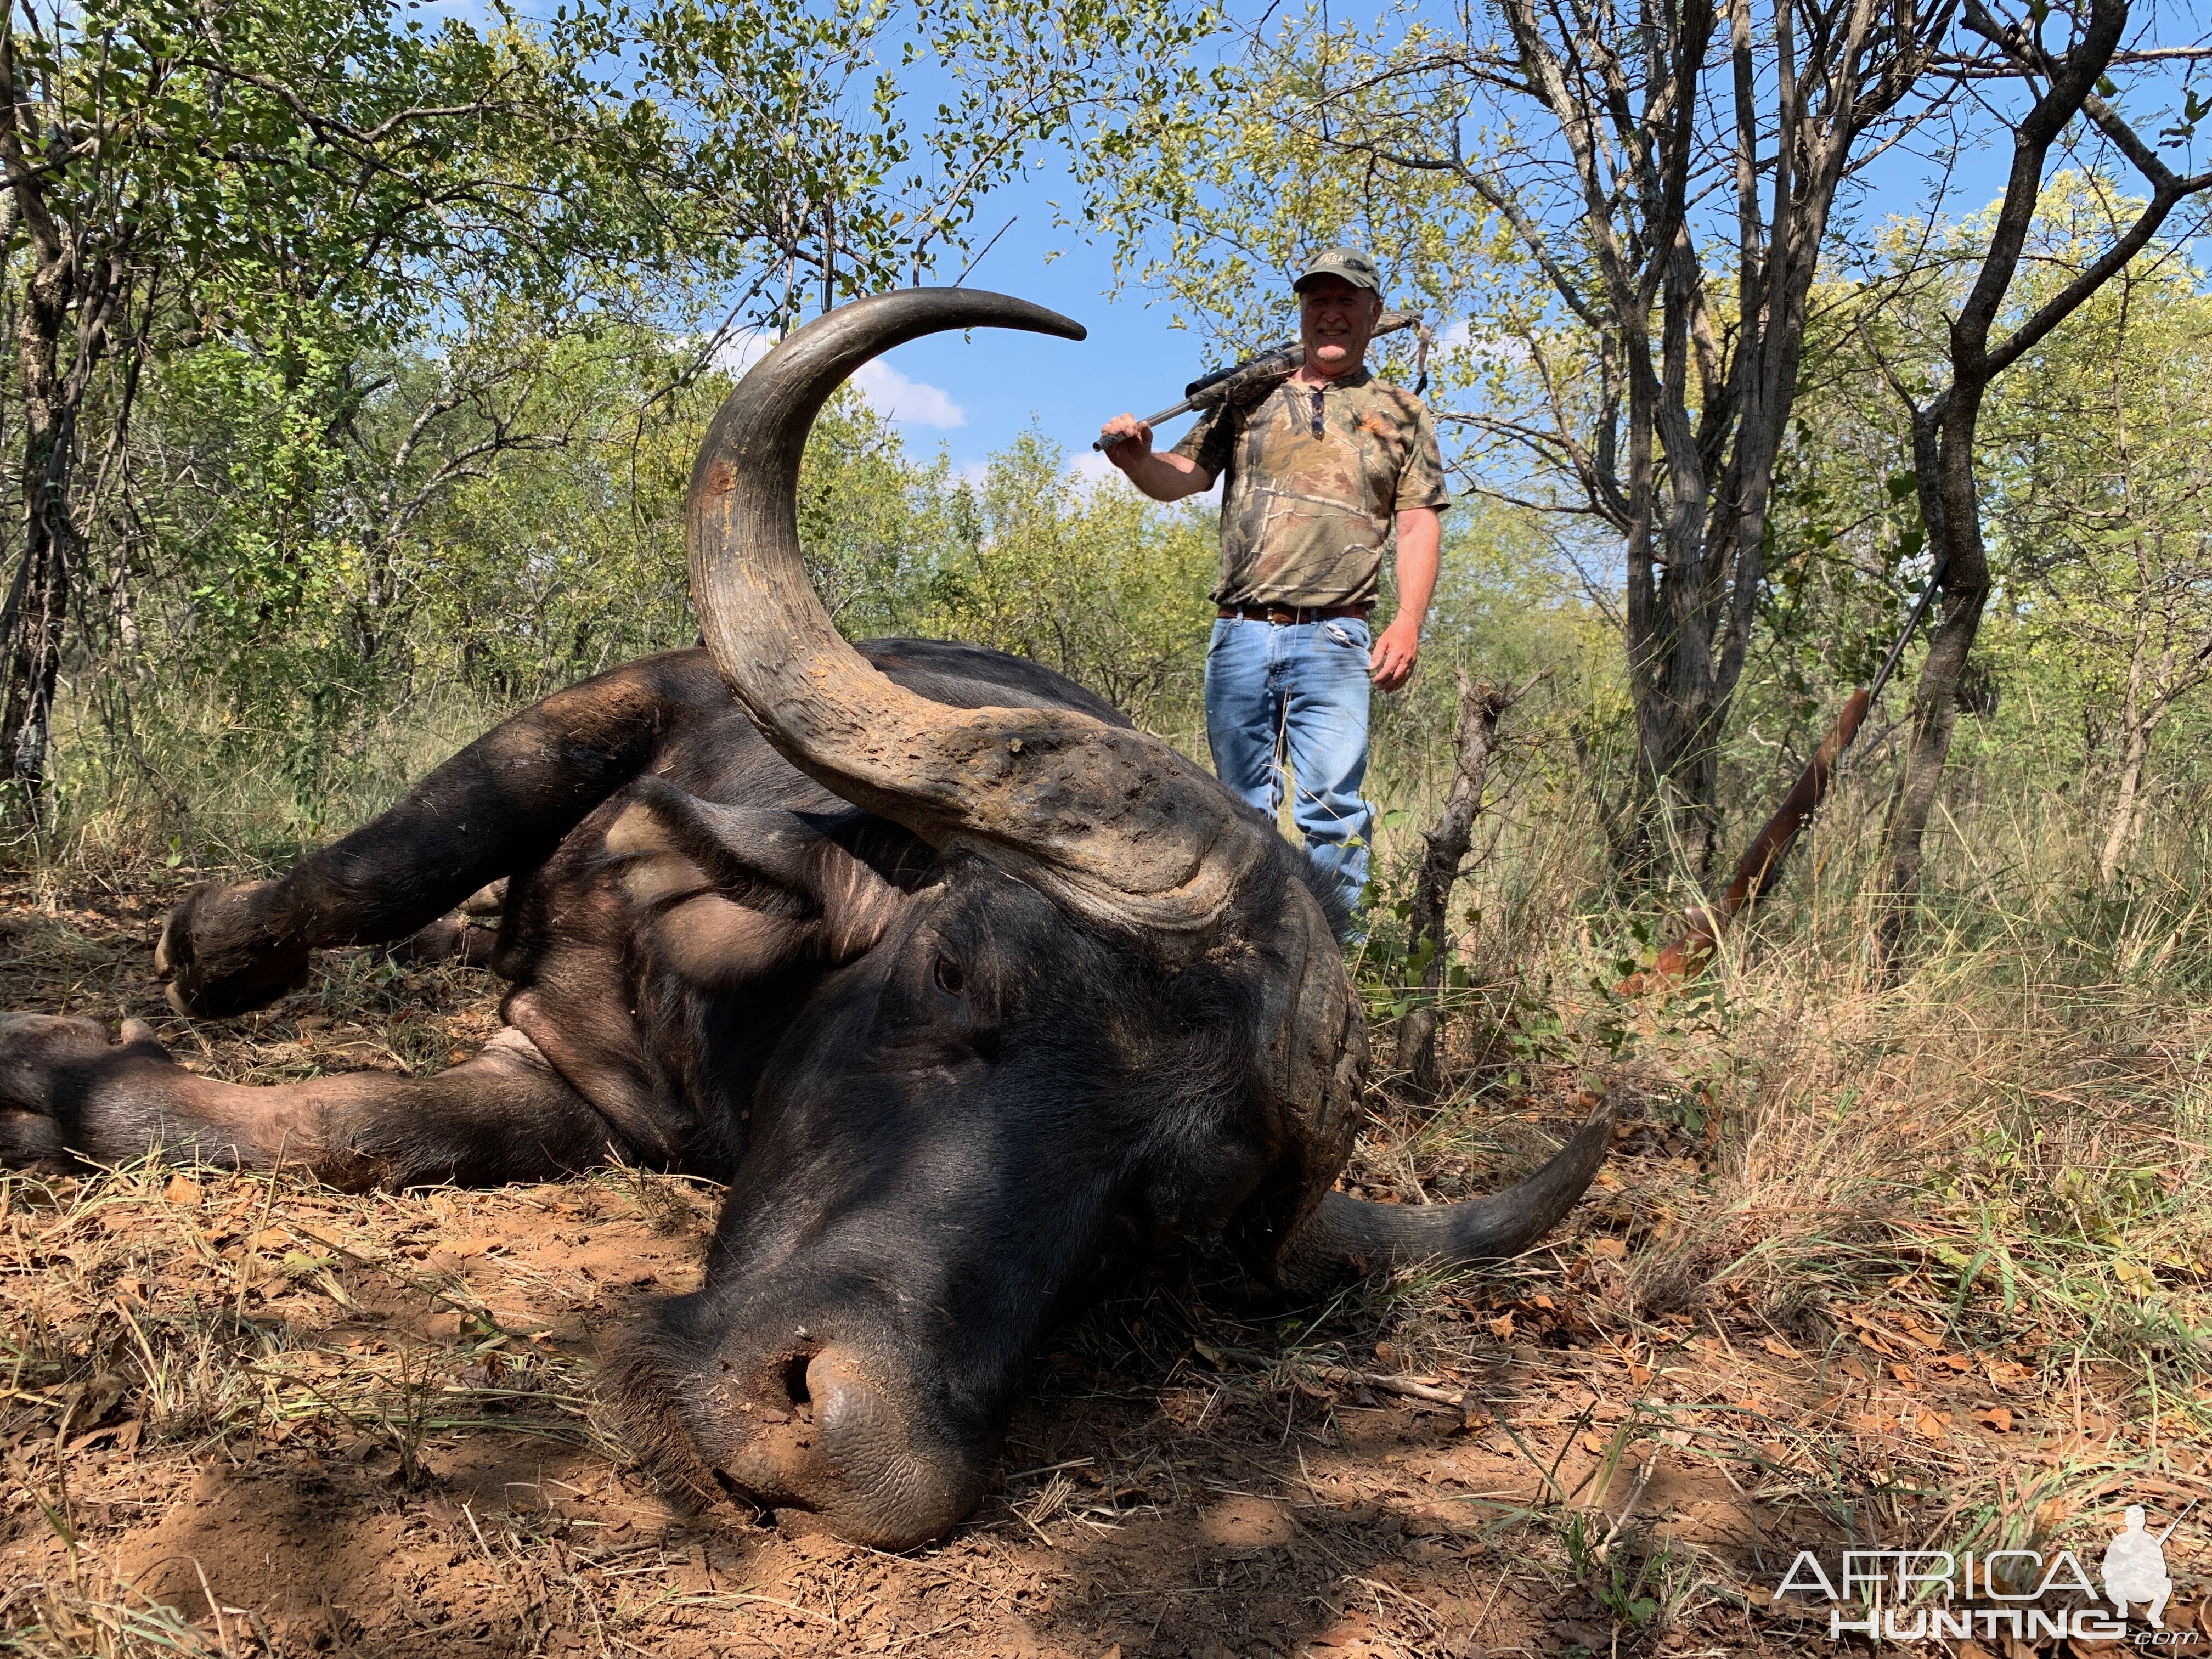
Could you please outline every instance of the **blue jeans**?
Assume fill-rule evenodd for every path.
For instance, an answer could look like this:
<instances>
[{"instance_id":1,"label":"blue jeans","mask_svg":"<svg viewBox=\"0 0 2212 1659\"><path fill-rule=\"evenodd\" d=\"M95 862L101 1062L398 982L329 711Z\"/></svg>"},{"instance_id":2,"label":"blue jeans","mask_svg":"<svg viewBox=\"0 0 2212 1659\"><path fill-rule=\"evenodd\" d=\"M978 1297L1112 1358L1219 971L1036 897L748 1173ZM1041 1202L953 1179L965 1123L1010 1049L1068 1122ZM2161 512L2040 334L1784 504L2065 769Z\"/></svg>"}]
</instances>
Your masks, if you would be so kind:
<instances>
[{"instance_id":1,"label":"blue jeans","mask_svg":"<svg viewBox=\"0 0 2212 1659\"><path fill-rule=\"evenodd\" d=\"M1274 819L1279 816L1287 772L1297 779L1292 812L1314 864L1340 899L1346 919L1356 915L1367 878L1374 810L1359 794L1368 757L1370 632L1364 620L1347 618L1291 625L1226 617L1215 620L1206 663L1205 695L1208 740L1217 776L1242 799Z\"/></svg>"}]
</instances>

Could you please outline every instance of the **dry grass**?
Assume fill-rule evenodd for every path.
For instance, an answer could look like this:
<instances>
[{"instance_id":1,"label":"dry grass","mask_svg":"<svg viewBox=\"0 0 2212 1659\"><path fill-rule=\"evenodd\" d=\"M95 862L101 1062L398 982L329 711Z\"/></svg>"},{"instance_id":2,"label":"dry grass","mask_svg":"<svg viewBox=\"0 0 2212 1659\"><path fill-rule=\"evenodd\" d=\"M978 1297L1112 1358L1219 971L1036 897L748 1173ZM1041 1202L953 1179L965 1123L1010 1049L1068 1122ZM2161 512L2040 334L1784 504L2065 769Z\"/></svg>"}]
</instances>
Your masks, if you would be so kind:
<instances>
[{"instance_id":1,"label":"dry grass","mask_svg":"<svg viewBox=\"0 0 2212 1659\"><path fill-rule=\"evenodd\" d=\"M286 1182L144 1167L0 1184L0 1444L6 1447L0 1645L35 1656L349 1652L1125 1654L1726 1654L1803 1650L1802 1613L1768 1602L1800 1544L2070 1545L2092 1559L2130 1500L2166 1519L2212 1491L2206 1444L2208 1054L2198 853L2185 838L2152 848L2131 888L2100 893L2081 879L2066 825L2022 804L1984 803L1975 860L1954 848L1917 971L1893 988L1864 960L1863 838L1844 799L1761 922L1698 988L1630 1004L1604 989L1648 941L1594 899L1589 837L1532 812L1468 888L1481 913L1453 1039L1466 1086L1434 1108L1382 1091L1348 1182L1372 1196L1423 1202L1482 1190L1538 1162L1594 1085L1623 1100L1624 1131L1596 1192L1547 1248L1509 1270L1449 1280L1410 1273L1311 1310L1249 1303L1210 1260L1170 1264L1052 1338L1010 1431L1004 1486L945 1544L896 1559L729 1515L676 1516L600 1430L590 1389L598 1342L694 1271L712 1194L635 1170L549 1188L351 1198ZM489 981L334 956L301 998L231 1029L162 1024L172 1048L226 1076L268 1080L362 1065L434 1067L491 1030ZM144 981L146 943L175 876L95 888L48 871L0 911L0 967L10 1006L164 1017ZM2200 1604L2211 1558L2193 1521L2168 1546L2184 1602Z\"/></svg>"},{"instance_id":2,"label":"dry grass","mask_svg":"<svg viewBox=\"0 0 2212 1659\"><path fill-rule=\"evenodd\" d=\"M2202 829L2181 824L2138 854L2135 874L2100 890L2087 866L2088 843L2062 806L2045 799L1986 799L1948 826L1912 972L1886 984L1869 953L1874 805L1839 799L1808 845L1785 893L1703 981L1626 1006L1607 988L1634 959L1650 960L1650 927L1595 912L1579 927L1528 951L1521 940L1476 942L1493 983L1468 994L1477 1106L1449 1112L1370 1161L1390 1168L1405 1192L1409 1171L1455 1139L1455 1124L1520 1104L1529 1057L1574 1065L1635 1099L1666 1156L1614 1167L1600 1202L1625 1249L1597 1319L1608 1340L1638 1355L1668 1320L1742 1358L1745 1347L1801 1357L1817 1370L1814 1415L1770 1413L1769 1461L1843 1532L1960 1550L2055 1542L2094 1553L2110 1536L2117 1505L2136 1498L2167 1516L2211 1494L2212 1182L2208 1180L2205 864ZM1552 915L1572 914L1593 873L1587 855L1547 858L1524 840L1468 896L1486 916L1528 908L1527 894L1549 888ZM2200 1543L2172 1550L2185 1586L2203 1583L2212 1556ZM1528 967L1516 982L1502 966L1516 945Z\"/></svg>"}]
</instances>

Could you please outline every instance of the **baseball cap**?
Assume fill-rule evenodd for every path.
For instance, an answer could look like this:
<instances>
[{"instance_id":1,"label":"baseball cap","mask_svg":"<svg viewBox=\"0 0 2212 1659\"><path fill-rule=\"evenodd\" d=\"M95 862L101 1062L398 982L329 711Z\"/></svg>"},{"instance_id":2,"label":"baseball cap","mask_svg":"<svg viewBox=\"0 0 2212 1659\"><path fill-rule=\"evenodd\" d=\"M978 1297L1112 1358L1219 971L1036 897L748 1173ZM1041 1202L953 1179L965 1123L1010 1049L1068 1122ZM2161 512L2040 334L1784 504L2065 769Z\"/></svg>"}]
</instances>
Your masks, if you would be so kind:
<instances>
[{"instance_id":1,"label":"baseball cap","mask_svg":"<svg viewBox=\"0 0 2212 1659\"><path fill-rule=\"evenodd\" d=\"M1329 247L1313 256L1292 284L1293 292L1302 291L1308 283L1321 276L1334 276L1354 286L1381 294L1381 283L1378 270L1372 258L1363 250L1340 246Z\"/></svg>"}]
</instances>

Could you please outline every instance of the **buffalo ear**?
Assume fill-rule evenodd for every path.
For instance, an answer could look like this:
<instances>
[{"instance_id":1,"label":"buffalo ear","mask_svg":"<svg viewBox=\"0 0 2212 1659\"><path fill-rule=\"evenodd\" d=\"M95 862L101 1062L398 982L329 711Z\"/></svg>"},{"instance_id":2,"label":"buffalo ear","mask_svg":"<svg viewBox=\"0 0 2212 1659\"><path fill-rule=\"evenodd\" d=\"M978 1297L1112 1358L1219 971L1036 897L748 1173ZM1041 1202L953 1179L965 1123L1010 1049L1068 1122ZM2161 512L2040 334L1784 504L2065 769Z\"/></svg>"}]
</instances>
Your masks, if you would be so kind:
<instances>
[{"instance_id":1,"label":"buffalo ear","mask_svg":"<svg viewBox=\"0 0 2212 1659\"><path fill-rule=\"evenodd\" d=\"M908 834L858 811L828 815L721 805L702 799L661 778L647 776L632 785L630 802L605 833L605 846L618 869L617 878L664 961L685 979L710 988L732 988L801 955L833 963L850 960L874 945L905 901L914 860Z\"/></svg>"}]
</instances>

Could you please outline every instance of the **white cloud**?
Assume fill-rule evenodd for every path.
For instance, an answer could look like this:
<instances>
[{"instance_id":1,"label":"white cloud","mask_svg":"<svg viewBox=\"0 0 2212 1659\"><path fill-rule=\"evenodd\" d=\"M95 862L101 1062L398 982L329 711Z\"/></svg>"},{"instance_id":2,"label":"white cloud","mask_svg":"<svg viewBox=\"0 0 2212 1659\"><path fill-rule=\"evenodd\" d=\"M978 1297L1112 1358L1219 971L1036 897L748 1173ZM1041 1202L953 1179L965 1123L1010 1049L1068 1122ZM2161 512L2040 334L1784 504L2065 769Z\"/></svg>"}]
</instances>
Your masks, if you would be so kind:
<instances>
[{"instance_id":1,"label":"white cloud","mask_svg":"<svg viewBox=\"0 0 2212 1659\"><path fill-rule=\"evenodd\" d=\"M852 379L872 408L888 418L946 431L966 425L965 410L941 388L914 380L879 360L863 365ZM775 336L757 327L733 330L711 356L714 367L732 375L742 375L769 353L777 342Z\"/></svg>"},{"instance_id":2,"label":"white cloud","mask_svg":"<svg viewBox=\"0 0 2212 1659\"><path fill-rule=\"evenodd\" d=\"M1448 349L1466 346L1473 342L1473 330L1471 322L1466 319L1460 319L1450 324L1436 339L1439 346Z\"/></svg>"},{"instance_id":3,"label":"white cloud","mask_svg":"<svg viewBox=\"0 0 2212 1659\"><path fill-rule=\"evenodd\" d=\"M1068 470L1085 483L1092 483L1111 477L1117 477L1121 475L1103 453L1086 447L1077 453Z\"/></svg>"},{"instance_id":4,"label":"white cloud","mask_svg":"<svg viewBox=\"0 0 2212 1659\"><path fill-rule=\"evenodd\" d=\"M940 388L912 380L879 360L865 364L852 378L875 410L890 419L950 431L965 425L965 410Z\"/></svg>"}]
</instances>

